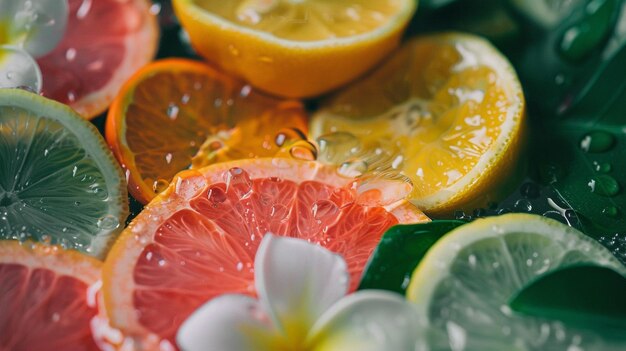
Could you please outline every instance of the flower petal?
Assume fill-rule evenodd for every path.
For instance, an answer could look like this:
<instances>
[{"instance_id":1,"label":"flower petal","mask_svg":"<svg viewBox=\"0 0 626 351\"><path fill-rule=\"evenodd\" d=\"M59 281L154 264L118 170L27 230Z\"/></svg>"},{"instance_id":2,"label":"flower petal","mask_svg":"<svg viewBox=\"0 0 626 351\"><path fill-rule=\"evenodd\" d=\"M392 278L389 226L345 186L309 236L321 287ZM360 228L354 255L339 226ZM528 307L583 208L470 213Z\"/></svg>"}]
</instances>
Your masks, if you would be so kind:
<instances>
[{"instance_id":1,"label":"flower petal","mask_svg":"<svg viewBox=\"0 0 626 351\"><path fill-rule=\"evenodd\" d=\"M419 335L418 333L422 324L414 308L401 296L391 292L371 290L365 290L349 295L330 308L313 327L307 340L310 350L317 351L339 351L343 350L382 351L390 350L407 351L415 350Z\"/></svg>"},{"instance_id":2,"label":"flower petal","mask_svg":"<svg viewBox=\"0 0 626 351\"><path fill-rule=\"evenodd\" d=\"M348 283L349 277L346 264L342 257L318 245L299 239L274 236L268 233L263 239L257 252L255 260L255 284L260 300L277 325L290 340L304 340L309 330L315 322L328 308L345 295L348 289Z\"/></svg>"},{"instance_id":3,"label":"flower petal","mask_svg":"<svg viewBox=\"0 0 626 351\"><path fill-rule=\"evenodd\" d=\"M0 0L0 23L4 22L6 27L4 28L5 34L0 40L5 41L0 44L8 44L22 48L34 57L40 57L51 51L61 40L64 34L69 14L69 8L67 0ZM91 1L83 1L86 3L91 3ZM0 31L4 30L0 27Z\"/></svg>"},{"instance_id":4,"label":"flower petal","mask_svg":"<svg viewBox=\"0 0 626 351\"><path fill-rule=\"evenodd\" d=\"M272 328L271 321L263 311L259 303L251 297L232 294L234 295L223 295L208 302L195 311L181 326L177 335L177 343L182 350L189 351L204 351L209 350L232 351L243 351L247 350L256 351L269 351L274 349L276 337L276 330Z\"/></svg>"},{"instance_id":5,"label":"flower petal","mask_svg":"<svg viewBox=\"0 0 626 351\"><path fill-rule=\"evenodd\" d=\"M14 88L21 87L26 88L35 92L40 92L42 85L42 76L38 65L34 59L26 52L16 47L0 45L0 88Z\"/></svg>"}]
</instances>

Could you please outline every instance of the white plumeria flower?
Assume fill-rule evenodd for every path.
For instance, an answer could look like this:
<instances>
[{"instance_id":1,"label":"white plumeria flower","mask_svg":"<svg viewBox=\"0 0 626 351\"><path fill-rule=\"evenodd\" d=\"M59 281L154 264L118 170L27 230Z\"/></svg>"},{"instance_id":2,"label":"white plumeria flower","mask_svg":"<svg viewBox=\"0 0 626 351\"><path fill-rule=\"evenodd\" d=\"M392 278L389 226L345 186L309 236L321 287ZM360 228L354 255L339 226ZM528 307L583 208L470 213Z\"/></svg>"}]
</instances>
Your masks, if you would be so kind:
<instances>
[{"instance_id":1,"label":"white plumeria flower","mask_svg":"<svg viewBox=\"0 0 626 351\"><path fill-rule=\"evenodd\" d=\"M64 35L69 13L68 0L0 0L0 88L26 87L34 91L40 91L42 84L41 72L35 59L48 53L56 47Z\"/></svg>"},{"instance_id":2,"label":"white plumeria flower","mask_svg":"<svg viewBox=\"0 0 626 351\"><path fill-rule=\"evenodd\" d=\"M262 240L255 258L255 282L259 300L247 296L234 294L217 297L199 308L182 324L177 336L178 345L185 351L205 351L209 350L230 351L269 351L308 350L312 351L355 350L363 351L386 350L415 350L419 320L412 306L400 296L390 292L373 290L357 292L347 296L349 275L344 259L322 247L303 240L267 234Z\"/></svg>"}]
</instances>

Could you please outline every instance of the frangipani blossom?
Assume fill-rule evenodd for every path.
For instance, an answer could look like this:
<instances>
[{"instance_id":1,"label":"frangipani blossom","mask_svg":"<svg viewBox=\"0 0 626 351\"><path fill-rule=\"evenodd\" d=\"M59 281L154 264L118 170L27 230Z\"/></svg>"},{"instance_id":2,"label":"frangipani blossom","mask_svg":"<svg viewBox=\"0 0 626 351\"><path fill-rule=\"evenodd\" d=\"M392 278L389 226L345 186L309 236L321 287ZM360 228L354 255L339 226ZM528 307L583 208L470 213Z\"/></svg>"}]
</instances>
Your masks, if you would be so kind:
<instances>
[{"instance_id":1,"label":"frangipani blossom","mask_svg":"<svg viewBox=\"0 0 626 351\"><path fill-rule=\"evenodd\" d=\"M185 351L208 350L232 351L343 350L415 350L419 320L411 305L400 296L390 292L371 290L357 292L347 296L349 275L344 259L322 247L303 240L266 234L255 256L255 281L258 299L242 295L223 295L208 302L193 313L182 325L177 336L178 345Z\"/></svg>"},{"instance_id":2,"label":"frangipani blossom","mask_svg":"<svg viewBox=\"0 0 626 351\"><path fill-rule=\"evenodd\" d=\"M35 58L40 57L53 50L61 40L66 28L69 11L67 0L0 0L0 88L27 87L35 91L40 91L42 84L41 72Z\"/></svg>"}]
</instances>

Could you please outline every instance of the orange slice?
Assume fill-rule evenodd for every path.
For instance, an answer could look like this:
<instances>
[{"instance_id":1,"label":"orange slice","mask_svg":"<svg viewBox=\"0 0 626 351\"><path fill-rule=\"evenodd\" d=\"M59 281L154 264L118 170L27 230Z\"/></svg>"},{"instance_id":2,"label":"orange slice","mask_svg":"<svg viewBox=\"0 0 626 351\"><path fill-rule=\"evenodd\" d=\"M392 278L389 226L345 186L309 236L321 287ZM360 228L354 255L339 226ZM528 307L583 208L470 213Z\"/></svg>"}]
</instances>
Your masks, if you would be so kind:
<instances>
[{"instance_id":1,"label":"orange slice","mask_svg":"<svg viewBox=\"0 0 626 351\"><path fill-rule=\"evenodd\" d=\"M98 314L97 300L96 295L101 265L99 261L74 251L66 251L56 246L49 246L27 242L21 244L16 241L1 240L0 248L0 349L16 351L45 350L100 350L91 328L91 322Z\"/></svg>"},{"instance_id":2,"label":"orange slice","mask_svg":"<svg viewBox=\"0 0 626 351\"><path fill-rule=\"evenodd\" d=\"M365 171L399 172L411 179L414 185L410 201L430 215L449 215L455 210L471 210L497 200L522 172L517 168L524 138L525 103L521 85L511 63L488 42L476 36L457 33L449 33L419 37L409 41L382 65L367 76L344 89L324 103L311 122L311 133L323 147L322 154L334 154L332 162L346 162L357 164Z\"/></svg>"},{"instance_id":3,"label":"orange slice","mask_svg":"<svg viewBox=\"0 0 626 351\"><path fill-rule=\"evenodd\" d=\"M307 128L306 116L302 103L295 101L284 101L258 93L250 87L223 74L200 62L180 59L168 59L155 62L143 68L124 85L110 109L106 124L106 137L117 158L127 171L130 193L137 199L145 204L166 187L175 174L193 164L197 167L233 159L273 156L284 146L290 145L290 140L304 139Z\"/></svg>"},{"instance_id":4,"label":"orange slice","mask_svg":"<svg viewBox=\"0 0 626 351\"><path fill-rule=\"evenodd\" d=\"M121 235L106 260L103 272L103 289L106 308L113 325L129 335L141 338L148 334L155 334L173 343L177 329L192 311L211 298L228 292L255 295L253 261L259 244L266 233L301 238L317 243L343 256L346 260L351 278L351 291L357 287L364 265L386 229L395 224L428 221L427 217L403 198L411 190L407 182L377 181L359 183L338 173L335 168L315 162L281 158L262 158L221 163L200 169L181 172L167 189L155 198Z\"/></svg>"},{"instance_id":5,"label":"orange slice","mask_svg":"<svg viewBox=\"0 0 626 351\"><path fill-rule=\"evenodd\" d=\"M309 97L327 92L352 80L372 67L398 45L403 31L416 9L416 0L309 0L305 1L289 0L243 0L227 1L205 0L174 0L173 4L177 15L190 37L192 43L198 52L210 61L250 82L257 87L274 94L291 97Z\"/></svg>"},{"instance_id":6,"label":"orange slice","mask_svg":"<svg viewBox=\"0 0 626 351\"><path fill-rule=\"evenodd\" d=\"M92 118L105 111L124 82L138 69L153 59L158 46L159 30L155 15L151 9L151 0L130 0L126 1L110 0L87 1L83 0L69 0L70 11L65 34L61 42L52 52L37 60L43 74L43 95L69 105L86 118Z\"/></svg>"}]
</instances>

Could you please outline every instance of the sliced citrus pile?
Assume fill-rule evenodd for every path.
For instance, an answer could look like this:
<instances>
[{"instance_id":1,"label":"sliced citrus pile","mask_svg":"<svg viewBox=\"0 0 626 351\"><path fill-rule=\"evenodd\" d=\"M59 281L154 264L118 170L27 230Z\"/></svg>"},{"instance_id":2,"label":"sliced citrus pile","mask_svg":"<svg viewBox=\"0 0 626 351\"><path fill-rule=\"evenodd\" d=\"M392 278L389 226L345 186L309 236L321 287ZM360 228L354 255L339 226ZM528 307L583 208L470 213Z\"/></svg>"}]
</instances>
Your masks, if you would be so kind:
<instances>
[{"instance_id":1,"label":"sliced citrus pile","mask_svg":"<svg viewBox=\"0 0 626 351\"><path fill-rule=\"evenodd\" d=\"M389 1L367 0L350 1L324 0L248 0L226 1L202 0L174 0L173 4L177 15L190 37L192 44L204 57L228 71L237 74L259 88L278 95L293 97L315 96L338 87L365 72L389 53L398 43L404 29L415 10L416 4L415 0L393 0Z\"/></svg>"},{"instance_id":2,"label":"sliced citrus pile","mask_svg":"<svg viewBox=\"0 0 626 351\"><path fill-rule=\"evenodd\" d=\"M178 59L169 59L153 63L143 68L124 85L109 111L106 128L107 139L119 161L129 173L129 189L132 195L145 204L166 187L175 174L193 164L197 167L233 159L272 156L296 139L302 141L307 129L306 116L303 106L298 101L284 101L258 93L250 87L223 74L200 62Z\"/></svg>"},{"instance_id":3,"label":"sliced citrus pile","mask_svg":"<svg viewBox=\"0 0 626 351\"><path fill-rule=\"evenodd\" d=\"M429 214L444 214L466 207L471 210L474 205L483 206L491 200L488 194L515 174L522 136L525 105L521 87L515 72L507 60L485 40L469 35L450 33L422 37L409 41L384 64L365 78L344 89L324 104L311 123L311 132L316 138L332 132L350 133L359 139L360 145L344 155L345 159L358 158L369 158L373 155L386 154L380 150L395 154L386 164L376 166L397 170L412 179L414 185L411 201Z\"/></svg>"},{"instance_id":4,"label":"sliced citrus pile","mask_svg":"<svg viewBox=\"0 0 626 351\"><path fill-rule=\"evenodd\" d=\"M407 182L381 181L358 185L353 179L339 175L334 167L324 166L319 163L285 158L262 158L221 163L200 169L181 172L167 189L155 198L121 235L106 260L103 277L103 289L107 311L114 326L129 335L142 336L152 333L173 343L177 329L190 313L207 300L225 293L255 294L253 264L257 248L266 233L307 239L342 255L346 260L351 277L351 289L355 290L365 264L384 231L394 224L429 220L420 211L404 200L411 187Z\"/></svg>"},{"instance_id":5,"label":"sliced citrus pile","mask_svg":"<svg viewBox=\"0 0 626 351\"><path fill-rule=\"evenodd\" d=\"M85 251L97 256L102 256L115 236L122 228L128 212L128 199L122 171L96 128L68 107L59 103L25 91L16 89L0 89L0 238L29 239L42 240Z\"/></svg>"},{"instance_id":6,"label":"sliced citrus pile","mask_svg":"<svg viewBox=\"0 0 626 351\"><path fill-rule=\"evenodd\" d=\"M433 339L429 340L430 350L448 350L452 349L477 350L546 350L585 349L598 340L585 338L584 334L568 329L562 324L514 313L508 304L518 291L535 278L563 267L584 263L592 263L610 267L626 275L626 269L605 247L574 229L558 222L541 216L524 214L510 214L504 216L481 219L458 228L448 234L430 249L413 274L406 296L416 304L422 315L427 316L429 325L435 330ZM607 350L611 348L597 348Z\"/></svg>"},{"instance_id":7,"label":"sliced citrus pile","mask_svg":"<svg viewBox=\"0 0 626 351\"><path fill-rule=\"evenodd\" d=\"M91 329L91 320L98 315L95 286L100 278L101 262L76 252L63 250L59 247L36 244L28 242L21 244L16 241L0 240L0 312L0 349L16 351L49 350L100 350Z\"/></svg>"},{"instance_id":8,"label":"sliced citrus pile","mask_svg":"<svg viewBox=\"0 0 626 351\"><path fill-rule=\"evenodd\" d=\"M43 95L69 105L86 118L94 117L105 111L122 85L133 73L152 59L156 52L159 36L159 30L155 16L150 10L151 2L147 0L132 0L128 1L108 0L91 1L77 0L69 0L70 11L64 37L52 52L37 60L43 75Z\"/></svg>"}]
</instances>

